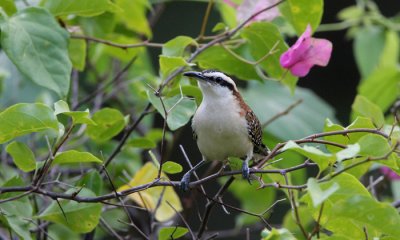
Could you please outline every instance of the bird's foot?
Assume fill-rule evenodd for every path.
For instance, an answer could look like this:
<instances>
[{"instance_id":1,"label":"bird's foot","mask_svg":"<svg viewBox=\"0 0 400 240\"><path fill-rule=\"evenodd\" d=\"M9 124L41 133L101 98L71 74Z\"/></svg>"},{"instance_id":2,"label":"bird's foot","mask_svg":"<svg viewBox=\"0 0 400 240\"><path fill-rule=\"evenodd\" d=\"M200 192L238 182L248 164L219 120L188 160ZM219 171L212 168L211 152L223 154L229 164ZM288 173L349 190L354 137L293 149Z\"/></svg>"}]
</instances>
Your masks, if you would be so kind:
<instances>
[{"instance_id":1,"label":"bird's foot","mask_svg":"<svg viewBox=\"0 0 400 240\"><path fill-rule=\"evenodd\" d=\"M182 178L180 182L180 189L185 192L189 190L190 177L191 173L190 170L189 172L185 173Z\"/></svg>"},{"instance_id":2,"label":"bird's foot","mask_svg":"<svg viewBox=\"0 0 400 240\"><path fill-rule=\"evenodd\" d=\"M250 169L248 165L247 161L244 161L242 167L242 175L244 179L246 179L251 185L250 176Z\"/></svg>"}]
</instances>

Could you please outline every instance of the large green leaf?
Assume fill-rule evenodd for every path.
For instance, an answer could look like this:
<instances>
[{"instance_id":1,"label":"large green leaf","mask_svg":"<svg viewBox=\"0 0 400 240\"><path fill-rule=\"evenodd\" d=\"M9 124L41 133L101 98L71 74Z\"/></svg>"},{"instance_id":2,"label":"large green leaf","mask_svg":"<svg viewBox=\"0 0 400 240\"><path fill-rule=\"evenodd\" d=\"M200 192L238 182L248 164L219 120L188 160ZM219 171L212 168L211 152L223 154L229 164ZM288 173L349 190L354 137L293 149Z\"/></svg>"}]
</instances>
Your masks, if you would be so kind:
<instances>
[{"instance_id":1,"label":"large green leaf","mask_svg":"<svg viewBox=\"0 0 400 240\"><path fill-rule=\"evenodd\" d=\"M0 2L0 8L2 8L5 12L7 14L10 16L14 14L16 11L17 13L17 9L15 5L14 0L3 0L1 1Z\"/></svg>"},{"instance_id":2,"label":"large green leaf","mask_svg":"<svg viewBox=\"0 0 400 240\"><path fill-rule=\"evenodd\" d=\"M116 0L115 2L122 11L118 13L117 17L121 23L123 23L127 27L132 30L145 35L150 38L152 34L147 18L146 13L150 5L147 0L137 0L133 1L129 0Z\"/></svg>"},{"instance_id":3,"label":"large green leaf","mask_svg":"<svg viewBox=\"0 0 400 240\"><path fill-rule=\"evenodd\" d=\"M382 136L374 134L368 134L364 136L359 140L360 150L360 154L361 156L372 157L378 157L376 158L382 157L388 154L391 150L391 148L389 144L387 139L386 139Z\"/></svg>"},{"instance_id":4,"label":"large green leaf","mask_svg":"<svg viewBox=\"0 0 400 240\"><path fill-rule=\"evenodd\" d=\"M33 153L29 147L25 144L21 142L13 142L8 145L7 144L6 150L12 157L14 161L18 168L25 172L29 172L35 169L36 169L36 162L35 157Z\"/></svg>"},{"instance_id":5,"label":"large green leaf","mask_svg":"<svg viewBox=\"0 0 400 240\"><path fill-rule=\"evenodd\" d=\"M124 117L121 112L116 109L108 108L103 108L97 112L93 115L92 120L98 125L88 125L87 130L88 135L93 139L99 141L106 141L117 135L123 129L126 124Z\"/></svg>"},{"instance_id":6,"label":"large green leaf","mask_svg":"<svg viewBox=\"0 0 400 240\"><path fill-rule=\"evenodd\" d=\"M177 56L175 57L183 56L185 50L189 45L193 45L197 46L197 43L193 38L185 36L178 36L164 44L163 48L162 49L162 55L169 56Z\"/></svg>"},{"instance_id":7,"label":"large green leaf","mask_svg":"<svg viewBox=\"0 0 400 240\"><path fill-rule=\"evenodd\" d=\"M373 122L377 127L381 127L384 125L385 121L382 111L379 106L369 100L365 97L360 95L357 95L352 106L354 113L363 116L371 118Z\"/></svg>"},{"instance_id":8,"label":"large green leaf","mask_svg":"<svg viewBox=\"0 0 400 240\"><path fill-rule=\"evenodd\" d=\"M59 200L62 210L56 201L54 200L46 210L37 217L45 220L65 225L73 231L79 233L86 233L91 231L98 225L100 217L101 212L102 204L98 203L80 203L70 200ZM95 196L93 192L83 187L79 192L78 196L93 197ZM71 194L75 192L80 189L71 189L65 192ZM65 213L65 218L64 216L63 212Z\"/></svg>"},{"instance_id":9,"label":"large green leaf","mask_svg":"<svg viewBox=\"0 0 400 240\"><path fill-rule=\"evenodd\" d=\"M60 153L56 155L54 159L53 164L58 164L77 163L86 163L91 162L98 163L102 163L102 161L90 153L86 152L79 152L75 150L69 150Z\"/></svg>"},{"instance_id":10,"label":"large green leaf","mask_svg":"<svg viewBox=\"0 0 400 240\"><path fill-rule=\"evenodd\" d=\"M366 79L364 79L361 83L358 88L358 93L366 98L381 108L383 112L389 109L396 99L400 94L400 86L399 88L400 80L400 69L396 66L392 66L382 67L378 66Z\"/></svg>"},{"instance_id":11,"label":"large green leaf","mask_svg":"<svg viewBox=\"0 0 400 240\"><path fill-rule=\"evenodd\" d=\"M293 92L297 82L298 78L294 76L289 72L281 67L280 62L280 58L281 54L287 50L288 48L278 29L274 24L266 22L256 22L246 27L242 31L242 36L248 41L252 56L256 60L260 59L270 52L275 45L275 53L269 56L263 61L259 65L267 72L270 77L280 80L291 89L292 93Z\"/></svg>"},{"instance_id":12,"label":"large green leaf","mask_svg":"<svg viewBox=\"0 0 400 240\"><path fill-rule=\"evenodd\" d=\"M89 189L95 193L96 195L100 195L103 190L103 180L101 176L97 170L92 170L84 175L81 179L76 185L76 186L80 187L78 186L84 187Z\"/></svg>"},{"instance_id":13,"label":"large green leaf","mask_svg":"<svg viewBox=\"0 0 400 240\"><path fill-rule=\"evenodd\" d=\"M90 114L88 109L85 111L72 111L70 110L68 105L65 101L61 100L55 103L54 102L55 113L56 115L61 114L67 115L67 116L71 117L74 125L77 124L83 124L96 125L96 123L90 118Z\"/></svg>"},{"instance_id":14,"label":"large green leaf","mask_svg":"<svg viewBox=\"0 0 400 240\"><path fill-rule=\"evenodd\" d=\"M244 98L259 118L262 124L277 114L281 112L300 99L304 100L301 104L295 108L288 114L271 123L266 129L268 133L272 134L282 140L294 139L298 139L314 133L321 132L323 128L324 120L327 118L334 119L334 109L312 92L310 90L298 87L294 95L291 95L290 91L283 86L276 82L268 81L264 83L260 83L252 81L247 89L243 91Z\"/></svg>"},{"instance_id":15,"label":"large green leaf","mask_svg":"<svg viewBox=\"0 0 400 240\"><path fill-rule=\"evenodd\" d=\"M86 60L86 56L87 50L86 52L87 45L85 40L77 39L70 39L68 48L69 56L73 66L76 70L83 71L85 67Z\"/></svg>"},{"instance_id":16,"label":"large green leaf","mask_svg":"<svg viewBox=\"0 0 400 240\"><path fill-rule=\"evenodd\" d=\"M216 69L228 74L234 75L243 80L259 79L259 78L253 65L246 63L242 61L237 58L220 46L214 46L207 49L199 55L197 56L196 60L201 68L206 69Z\"/></svg>"},{"instance_id":17,"label":"large green leaf","mask_svg":"<svg viewBox=\"0 0 400 240\"><path fill-rule=\"evenodd\" d=\"M58 93L61 97L65 97L69 91L71 67L71 63L68 54L68 33L62 28L61 28L52 15L42 8L30 7L20 11L1 25L1 42L2 48L19 70L37 84L50 89Z\"/></svg>"},{"instance_id":18,"label":"large green leaf","mask_svg":"<svg viewBox=\"0 0 400 240\"><path fill-rule=\"evenodd\" d=\"M322 152L322 151L315 147L306 145L302 147L301 147L294 142L293 141L289 141L282 149L282 151L291 150L301 154L302 155L310 159L316 163L317 163L320 169L320 171L322 171L328 167L329 165L334 163L336 159L334 155L327 153Z\"/></svg>"},{"instance_id":19,"label":"large green leaf","mask_svg":"<svg viewBox=\"0 0 400 240\"><path fill-rule=\"evenodd\" d=\"M322 226L333 233L338 235L342 234L350 237L350 239L363 239L365 236L364 229L366 229L370 237L381 237L385 235L389 237L393 237L400 236L400 228L398 228L400 221L400 217L395 208L387 203L381 203L372 198L363 185L354 177L348 174L344 173L329 181L318 184L323 191L330 188L335 184L339 185L339 189L332 194L324 203L324 207L320 221ZM306 202L313 213L314 219L317 219L320 211L320 207L313 207L309 192L301 199Z\"/></svg>"},{"instance_id":20,"label":"large green leaf","mask_svg":"<svg viewBox=\"0 0 400 240\"><path fill-rule=\"evenodd\" d=\"M189 65L188 64L184 59L183 57L168 56L160 55L159 58L160 69L162 77L165 78L169 75L174 71L181 67Z\"/></svg>"},{"instance_id":21,"label":"large green leaf","mask_svg":"<svg viewBox=\"0 0 400 240\"><path fill-rule=\"evenodd\" d=\"M324 128L324 132L341 131L348 129L367 128L372 129L376 129L376 128L373 124L372 120L370 118L362 117L357 117L353 123L352 123L348 126L346 128L338 124L333 123L330 119L326 119ZM354 133L349 133L345 135L337 135L325 136L324 138L325 140L344 145L353 144L357 142L361 137L369 133L365 132L352 132ZM335 146L327 145L327 149L331 152L334 153L342 150L343 149Z\"/></svg>"},{"instance_id":22,"label":"large green leaf","mask_svg":"<svg viewBox=\"0 0 400 240\"><path fill-rule=\"evenodd\" d=\"M53 112L50 108L43 104L37 103L33 104L27 103L19 103L8 108L0 113L0 143L6 142L16 137L28 134L34 132L38 132L46 130L51 130L53 134L58 131L58 123Z\"/></svg>"},{"instance_id":23,"label":"large green leaf","mask_svg":"<svg viewBox=\"0 0 400 240\"><path fill-rule=\"evenodd\" d=\"M7 226L18 235L21 239L26 240L31 240L32 238L29 229L31 227L30 222L25 219L32 219L33 208L27 196L24 197L13 201L4 202L0 204L0 221ZM4 183L3 187L10 187L25 186L22 180L19 176L15 176ZM17 192L12 193L4 193L0 195L0 199L5 199L18 196L21 193Z\"/></svg>"},{"instance_id":24,"label":"large green leaf","mask_svg":"<svg viewBox=\"0 0 400 240\"><path fill-rule=\"evenodd\" d=\"M376 67L378 65L379 59L384 48L385 42L385 33L383 27L379 26L369 25L357 32L354 42L354 53L357 65L362 77L363 78L367 77Z\"/></svg>"},{"instance_id":25,"label":"large green leaf","mask_svg":"<svg viewBox=\"0 0 400 240\"><path fill-rule=\"evenodd\" d=\"M163 98L163 102L167 113L167 124L169 128L173 131L183 126L188 122L195 112L196 108L196 104L195 101L186 97L180 96L179 95L169 98ZM161 100L156 96L152 93L148 92L148 97L150 101L160 114L165 118L165 112Z\"/></svg>"},{"instance_id":26,"label":"large green leaf","mask_svg":"<svg viewBox=\"0 0 400 240\"><path fill-rule=\"evenodd\" d=\"M314 207L317 207L333 194L336 191L339 189L339 185L338 184L334 184L329 188L323 191L319 186L316 179L314 178L309 178L307 182L307 189L309 193Z\"/></svg>"},{"instance_id":27,"label":"large green leaf","mask_svg":"<svg viewBox=\"0 0 400 240\"><path fill-rule=\"evenodd\" d=\"M314 31L315 31L320 24L323 12L323 0L288 0L280 6L280 10L282 14L292 25L296 31L298 35L302 34L305 30L309 23Z\"/></svg>"},{"instance_id":28,"label":"large green leaf","mask_svg":"<svg viewBox=\"0 0 400 240\"><path fill-rule=\"evenodd\" d=\"M95 0L97 1L87 0L42 0L40 5L49 10L52 14L56 16L69 15L73 14L73 15L89 17L98 15L104 12L110 8L111 4L108 0Z\"/></svg>"}]
</instances>

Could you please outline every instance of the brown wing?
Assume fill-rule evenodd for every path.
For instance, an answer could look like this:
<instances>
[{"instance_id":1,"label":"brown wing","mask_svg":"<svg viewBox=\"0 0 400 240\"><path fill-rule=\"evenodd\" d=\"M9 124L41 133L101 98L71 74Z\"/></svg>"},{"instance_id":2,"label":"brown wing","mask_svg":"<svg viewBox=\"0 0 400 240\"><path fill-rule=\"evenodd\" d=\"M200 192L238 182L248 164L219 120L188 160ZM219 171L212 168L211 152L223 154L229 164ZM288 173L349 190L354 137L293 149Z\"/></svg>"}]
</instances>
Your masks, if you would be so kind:
<instances>
[{"instance_id":1,"label":"brown wing","mask_svg":"<svg viewBox=\"0 0 400 240\"><path fill-rule=\"evenodd\" d=\"M246 119L248 124L248 129L249 137L253 143L254 145L254 153L265 155L267 155L269 151L269 150L262 142L262 130L261 125L258 119L254 113L251 109L248 109L245 116Z\"/></svg>"}]
</instances>

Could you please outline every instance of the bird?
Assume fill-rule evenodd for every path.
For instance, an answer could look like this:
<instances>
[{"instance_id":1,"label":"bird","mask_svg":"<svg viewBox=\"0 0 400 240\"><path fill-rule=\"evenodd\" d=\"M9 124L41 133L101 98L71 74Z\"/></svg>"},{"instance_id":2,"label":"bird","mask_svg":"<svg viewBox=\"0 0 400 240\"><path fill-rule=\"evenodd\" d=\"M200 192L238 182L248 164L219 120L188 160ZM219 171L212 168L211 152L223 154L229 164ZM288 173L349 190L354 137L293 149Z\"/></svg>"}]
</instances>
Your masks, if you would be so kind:
<instances>
[{"instance_id":1,"label":"bird","mask_svg":"<svg viewBox=\"0 0 400 240\"><path fill-rule=\"evenodd\" d=\"M243 178L247 179L250 183L250 176L249 161L255 156L259 157L268 155L269 149L262 143L262 128L259 120L251 108L244 101L234 81L225 73L214 70L205 70L200 72L191 70L182 74L187 77L196 79L203 96L203 100L197 109L192 119L192 128L193 136L202 155L202 160L184 175L181 181L181 188L186 191L189 185L191 173L207 161L225 161L230 157L237 157L243 159L242 170Z\"/></svg>"}]
</instances>

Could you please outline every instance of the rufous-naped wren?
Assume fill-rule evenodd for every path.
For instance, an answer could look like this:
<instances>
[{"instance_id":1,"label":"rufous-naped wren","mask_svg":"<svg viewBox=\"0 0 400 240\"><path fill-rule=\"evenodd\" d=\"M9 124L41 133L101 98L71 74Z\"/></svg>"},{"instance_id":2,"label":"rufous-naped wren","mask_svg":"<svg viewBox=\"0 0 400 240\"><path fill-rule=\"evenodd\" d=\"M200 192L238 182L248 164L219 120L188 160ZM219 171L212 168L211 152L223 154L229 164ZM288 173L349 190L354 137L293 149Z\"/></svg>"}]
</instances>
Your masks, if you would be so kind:
<instances>
[{"instance_id":1,"label":"rufous-naped wren","mask_svg":"<svg viewBox=\"0 0 400 240\"><path fill-rule=\"evenodd\" d=\"M193 78L197 80L203 95L203 99L193 118L192 123L193 134L203 158L203 160L190 171L185 174L181 182L181 187L186 191L190 180L190 174L205 161L225 161L229 157L237 157L243 159L242 172L244 179L250 179L249 161L255 156L264 156L268 154L269 150L262 142L262 130L261 125L257 117L252 110L244 101L238 90L234 81L228 76L221 72L210 70L206 70L201 72L189 71L182 75Z\"/></svg>"}]
</instances>

